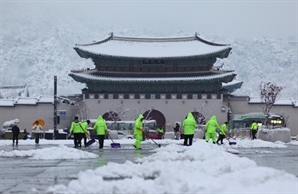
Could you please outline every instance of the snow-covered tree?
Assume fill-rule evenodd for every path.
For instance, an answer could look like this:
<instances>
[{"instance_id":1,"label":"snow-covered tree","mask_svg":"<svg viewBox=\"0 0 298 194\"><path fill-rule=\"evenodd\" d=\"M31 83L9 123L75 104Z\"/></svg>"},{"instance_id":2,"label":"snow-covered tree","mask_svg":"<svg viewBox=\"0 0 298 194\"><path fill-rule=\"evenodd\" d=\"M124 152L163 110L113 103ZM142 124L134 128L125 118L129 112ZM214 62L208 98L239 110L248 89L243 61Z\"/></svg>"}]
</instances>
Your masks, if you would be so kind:
<instances>
[{"instance_id":1,"label":"snow-covered tree","mask_svg":"<svg viewBox=\"0 0 298 194\"><path fill-rule=\"evenodd\" d=\"M259 86L260 91L260 95L263 112L264 114L268 116L271 109L274 103L279 99L281 95L280 93L283 88L284 90L284 87L276 85L276 84L269 82L261 82Z\"/></svg>"}]
</instances>

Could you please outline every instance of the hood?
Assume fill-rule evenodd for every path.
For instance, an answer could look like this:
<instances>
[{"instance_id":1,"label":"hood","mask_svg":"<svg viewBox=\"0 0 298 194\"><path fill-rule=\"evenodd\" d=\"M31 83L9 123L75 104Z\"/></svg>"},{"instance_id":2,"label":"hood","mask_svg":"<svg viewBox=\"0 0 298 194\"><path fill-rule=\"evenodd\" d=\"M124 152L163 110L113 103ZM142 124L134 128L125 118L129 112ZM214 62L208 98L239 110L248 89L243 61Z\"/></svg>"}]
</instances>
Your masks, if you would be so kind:
<instances>
[{"instance_id":1,"label":"hood","mask_svg":"<svg viewBox=\"0 0 298 194\"><path fill-rule=\"evenodd\" d=\"M217 121L217 119L215 115L213 115L210 119L210 120Z\"/></svg>"},{"instance_id":2,"label":"hood","mask_svg":"<svg viewBox=\"0 0 298 194\"><path fill-rule=\"evenodd\" d=\"M195 119L192 113L188 113L187 118L187 119L191 119L195 120Z\"/></svg>"},{"instance_id":3,"label":"hood","mask_svg":"<svg viewBox=\"0 0 298 194\"><path fill-rule=\"evenodd\" d=\"M145 117L141 114L140 114L137 119L138 120L140 120Z\"/></svg>"},{"instance_id":4,"label":"hood","mask_svg":"<svg viewBox=\"0 0 298 194\"><path fill-rule=\"evenodd\" d=\"M101 116L99 116L97 120L98 121L103 121L103 117Z\"/></svg>"}]
</instances>

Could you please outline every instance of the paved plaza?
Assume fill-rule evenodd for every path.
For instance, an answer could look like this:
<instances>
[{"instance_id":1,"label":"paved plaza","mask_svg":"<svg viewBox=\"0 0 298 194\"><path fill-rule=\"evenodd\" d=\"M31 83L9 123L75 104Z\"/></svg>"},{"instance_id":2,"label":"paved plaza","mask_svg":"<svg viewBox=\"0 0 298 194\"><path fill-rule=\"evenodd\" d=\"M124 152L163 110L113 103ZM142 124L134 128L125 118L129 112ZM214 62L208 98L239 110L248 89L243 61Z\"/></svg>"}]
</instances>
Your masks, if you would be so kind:
<instances>
[{"instance_id":1,"label":"paved plaza","mask_svg":"<svg viewBox=\"0 0 298 194\"><path fill-rule=\"evenodd\" d=\"M80 148L81 150L90 152L98 155L99 157L95 159L90 159L68 160L63 159L57 160L31 160L25 157L19 157L9 158L1 157L0 160L1 175L0 180L0 193L6 194L11 193L22 193L32 191L33 187L40 193L44 193L48 187L57 184L62 184L67 185L72 179L76 179L76 175L81 171L92 169L105 165L109 162L122 163L128 160L134 162L136 158L145 157L153 154L156 147L156 144L144 144L142 150L137 150L131 145L127 145L123 144L120 149L117 149L106 146L103 150L99 150L97 146L92 146L88 148ZM288 148L243 148L237 149L239 152L238 157L246 157L255 161L260 166L266 166L286 171L298 177L298 146L288 145ZM59 145L41 145L37 146L33 145L22 145L17 147L9 146L4 146L0 148L5 151L20 150L32 150L50 147ZM67 145L66 146L71 147L74 145Z\"/></svg>"},{"instance_id":2,"label":"paved plaza","mask_svg":"<svg viewBox=\"0 0 298 194\"><path fill-rule=\"evenodd\" d=\"M39 192L44 193L49 186L56 184L63 184L67 185L71 180L76 178L75 175L82 171L89 169L94 169L108 163L108 162L123 163L128 160L133 162L136 158L148 156L154 153L153 151L156 145L152 144L144 144L142 150L137 150L131 145L121 145L121 149L106 147L102 150L99 150L97 146L92 146L88 148L79 148L82 150L98 154L99 158L93 159L65 160L30 160L24 157L6 158L0 158L1 177L0 178L0 193L22 193L30 191L32 188L36 188ZM26 150L39 149L59 145L39 145L38 147L34 145L22 145L17 147L9 146L4 146L0 148L5 151L20 150ZM71 147L74 145L65 145Z\"/></svg>"}]
</instances>

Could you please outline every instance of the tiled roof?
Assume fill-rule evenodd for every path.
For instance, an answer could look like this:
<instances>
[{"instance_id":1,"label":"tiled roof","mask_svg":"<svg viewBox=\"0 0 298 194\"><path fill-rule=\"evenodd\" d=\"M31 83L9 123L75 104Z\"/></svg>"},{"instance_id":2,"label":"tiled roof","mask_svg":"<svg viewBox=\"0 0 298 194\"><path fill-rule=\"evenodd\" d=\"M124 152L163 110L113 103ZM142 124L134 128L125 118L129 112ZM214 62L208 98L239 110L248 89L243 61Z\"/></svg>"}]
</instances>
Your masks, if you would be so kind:
<instances>
[{"instance_id":1,"label":"tiled roof","mask_svg":"<svg viewBox=\"0 0 298 194\"><path fill-rule=\"evenodd\" d=\"M41 96L37 97L19 97L12 99L0 99L0 106L5 107L11 107L17 105L35 105L39 103L53 103L54 101L54 97L52 96Z\"/></svg>"},{"instance_id":2,"label":"tiled roof","mask_svg":"<svg viewBox=\"0 0 298 194\"><path fill-rule=\"evenodd\" d=\"M201 38L197 35L191 37L171 38L143 38L121 37L111 35L105 39L89 44L77 44L74 48L78 53L81 51L88 53L97 55L122 57L145 58L165 58L182 57L203 56L227 51L228 53L231 49L230 44L220 44L205 40Z\"/></svg>"},{"instance_id":3,"label":"tiled roof","mask_svg":"<svg viewBox=\"0 0 298 194\"><path fill-rule=\"evenodd\" d=\"M277 100L276 101L274 104L275 105L291 105L295 106L297 105L297 101L296 101L292 98L281 98ZM249 103L261 104L262 102L260 97L250 97L249 99Z\"/></svg>"},{"instance_id":4,"label":"tiled roof","mask_svg":"<svg viewBox=\"0 0 298 194\"><path fill-rule=\"evenodd\" d=\"M14 106L14 99L0 99L0 106Z\"/></svg>"},{"instance_id":5,"label":"tiled roof","mask_svg":"<svg viewBox=\"0 0 298 194\"><path fill-rule=\"evenodd\" d=\"M224 73L213 75L205 76L201 76L181 77L117 77L99 76L90 74L80 73L70 73L69 75L71 76L78 77L91 80L105 81L124 82L167 82L171 81L172 82L183 81L187 81L206 80L210 80L219 78L223 78L227 76L234 76L237 74L234 72L227 72L229 73Z\"/></svg>"}]
</instances>

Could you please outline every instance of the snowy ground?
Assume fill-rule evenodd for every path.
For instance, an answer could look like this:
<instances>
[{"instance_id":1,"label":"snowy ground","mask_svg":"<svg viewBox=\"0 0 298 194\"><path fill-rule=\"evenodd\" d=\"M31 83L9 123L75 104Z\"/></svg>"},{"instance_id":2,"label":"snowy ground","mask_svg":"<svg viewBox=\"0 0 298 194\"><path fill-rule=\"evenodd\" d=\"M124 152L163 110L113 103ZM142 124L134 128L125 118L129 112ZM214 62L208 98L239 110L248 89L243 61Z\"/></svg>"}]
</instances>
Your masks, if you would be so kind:
<instances>
[{"instance_id":1,"label":"snowy ground","mask_svg":"<svg viewBox=\"0 0 298 194\"><path fill-rule=\"evenodd\" d=\"M136 163L128 162L123 164L109 163L105 166L92 170L88 170L84 172L79 172L77 180L73 180L67 185L56 185L48 188L48 193L145 193L234 193L288 193L298 194L298 178L291 174L271 168L265 167L258 167L255 162L246 158L241 158L236 155L241 149L237 148L276 148L287 149L287 144L280 142L273 143L260 140L237 139L233 140L238 144L230 146L227 140L224 141L225 145L219 146L196 139L192 147L181 146L182 140L159 140L156 142L169 145L155 148L156 153L148 157L136 159ZM48 148L29 150L0 151L0 157L28 157L28 159L40 160L94 158L98 157L98 155L77 149L71 148L64 146L73 144L73 140L47 140L41 139L40 144L56 145ZM19 148L25 144L34 144L34 140L19 140ZM13 144L11 140L0 140L0 147ZM135 140L116 140L121 144L132 144ZM111 140L105 140L105 148L109 149ZM291 141L291 145L298 145L298 141ZM147 140L141 144L153 143L151 140ZM91 146L99 146L95 144Z\"/></svg>"}]
</instances>

